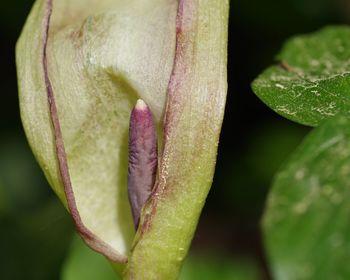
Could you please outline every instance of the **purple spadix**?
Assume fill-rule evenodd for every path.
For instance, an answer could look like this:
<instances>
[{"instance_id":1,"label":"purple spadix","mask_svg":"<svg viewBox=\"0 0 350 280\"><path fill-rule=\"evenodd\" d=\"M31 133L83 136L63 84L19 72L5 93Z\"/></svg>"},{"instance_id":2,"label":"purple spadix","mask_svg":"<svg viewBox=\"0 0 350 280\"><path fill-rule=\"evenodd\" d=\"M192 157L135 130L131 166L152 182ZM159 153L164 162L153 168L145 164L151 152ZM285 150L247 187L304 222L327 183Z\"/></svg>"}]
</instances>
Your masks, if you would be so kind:
<instances>
[{"instance_id":1,"label":"purple spadix","mask_svg":"<svg viewBox=\"0 0 350 280\"><path fill-rule=\"evenodd\" d=\"M155 182L157 167L157 141L156 130L151 111L143 100L139 99L131 113L129 132L129 151L128 174L128 194L132 212L135 228L137 229L142 208L150 196Z\"/></svg>"}]
</instances>

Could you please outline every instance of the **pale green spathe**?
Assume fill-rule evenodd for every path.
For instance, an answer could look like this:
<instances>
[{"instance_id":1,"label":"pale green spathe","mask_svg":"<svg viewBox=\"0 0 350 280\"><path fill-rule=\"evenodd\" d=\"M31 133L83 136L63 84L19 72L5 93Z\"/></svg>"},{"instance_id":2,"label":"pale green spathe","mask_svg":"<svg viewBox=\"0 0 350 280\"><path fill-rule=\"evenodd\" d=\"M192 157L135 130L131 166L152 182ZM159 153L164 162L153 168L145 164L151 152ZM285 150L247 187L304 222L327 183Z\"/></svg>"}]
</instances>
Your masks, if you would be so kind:
<instances>
[{"instance_id":1,"label":"pale green spathe","mask_svg":"<svg viewBox=\"0 0 350 280\"><path fill-rule=\"evenodd\" d=\"M130 246L133 238L132 220L126 194L127 150L127 135L130 112L137 98L142 98L148 103L158 123L164 110L167 86L173 64L175 45L175 21L177 2L160 0L144 1L72 1L54 0L47 51L48 55L48 74L52 84L64 141L75 199L83 222L91 231L119 252L125 254ZM63 202L66 202L56 160L53 134L49 114L47 94L45 86L42 62L43 40L45 28L43 24L47 1L39 0L35 4L27 21L17 46L17 59L21 114L26 134L33 151L51 185Z\"/></svg>"}]
</instances>

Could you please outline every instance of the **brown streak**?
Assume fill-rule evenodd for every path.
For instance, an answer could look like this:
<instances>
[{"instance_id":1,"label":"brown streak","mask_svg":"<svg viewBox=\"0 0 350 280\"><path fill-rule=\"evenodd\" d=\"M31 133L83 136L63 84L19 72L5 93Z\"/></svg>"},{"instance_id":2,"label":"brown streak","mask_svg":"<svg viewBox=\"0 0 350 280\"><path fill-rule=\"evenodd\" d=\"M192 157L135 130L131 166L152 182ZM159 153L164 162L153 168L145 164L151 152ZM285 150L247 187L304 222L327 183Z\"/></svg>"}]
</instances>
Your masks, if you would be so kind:
<instances>
[{"instance_id":1,"label":"brown streak","mask_svg":"<svg viewBox=\"0 0 350 280\"><path fill-rule=\"evenodd\" d=\"M42 61L46 88L50 112L51 121L53 128L56 150L60 174L63 184L69 210L73 218L76 227L86 244L96 251L104 255L113 262L127 263L127 257L120 255L109 245L103 241L89 230L83 223L77 207L71 182L68 165L59 119L52 86L48 72L47 49L51 16L52 14L53 5L52 0L47 0L46 20L44 24L43 45L43 56Z\"/></svg>"},{"instance_id":2,"label":"brown streak","mask_svg":"<svg viewBox=\"0 0 350 280\"><path fill-rule=\"evenodd\" d=\"M292 67L285 61L281 61L278 63L278 67L279 66L286 71L292 73L297 73L295 69L292 68L294 67Z\"/></svg>"},{"instance_id":3,"label":"brown streak","mask_svg":"<svg viewBox=\"0 0 350 280\"><path fill-rule=\"evenodd\" d=\"M158 197L164 190L167 183L166 181L168 164L168 157L166 149L172 127L171 128L170 123L174 126L176 119L181 113L182 108L181 103L181 96L176 96L179 88L181 88L183 82L186 75L187 67L182 62L187 48L189 47L186 38L188 32L191 32L192 24L191 18L188 18L188 15L184 16L185 2L188 0L179 0L176 19L176 46L172 72L169 80L167 94L167 98L163 123L163 138L164 136L163 144L156 182L150 198L148 202L148 206L150 210L145 216L140 227L140 235L139 240L143 234L151 229L153 218L157 211ZM135 242L134 248L135 246L138 241Z\"/></svg>"}]
</instances>

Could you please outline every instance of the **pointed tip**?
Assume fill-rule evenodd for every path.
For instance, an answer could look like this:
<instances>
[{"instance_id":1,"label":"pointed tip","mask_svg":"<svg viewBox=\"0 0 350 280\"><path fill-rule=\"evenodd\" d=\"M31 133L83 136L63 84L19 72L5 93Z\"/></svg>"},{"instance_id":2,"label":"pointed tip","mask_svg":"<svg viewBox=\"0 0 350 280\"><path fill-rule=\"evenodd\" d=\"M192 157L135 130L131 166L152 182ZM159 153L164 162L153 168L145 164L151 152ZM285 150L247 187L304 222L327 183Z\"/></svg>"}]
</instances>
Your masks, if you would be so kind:
<instances>
[{"instance_id":1,"label":"pointed tip","mask_svg":"<svg viewBox=\"0 0 350 280\"><path fill-rule=\"evenodd\" d=\"M138 99L136 103L135 108L137 110L146 110L148 107L146 103L141 99Z\"/></svg>"},{"instance_id":2,"label":"pointed tip","mask_svg":"<svg viewBox=\"0 0 350 280\"><path fill-rule=\"evenodd\" d=\"M134 108L131 113L129 131L129 150L128 173L128 195L134 221L135 229L137 230L142 209L144 205L151 195L155 180L157 168L157 136L155 124L150 109L142 99L138 99Z\"/></svg>"}]
</instances>

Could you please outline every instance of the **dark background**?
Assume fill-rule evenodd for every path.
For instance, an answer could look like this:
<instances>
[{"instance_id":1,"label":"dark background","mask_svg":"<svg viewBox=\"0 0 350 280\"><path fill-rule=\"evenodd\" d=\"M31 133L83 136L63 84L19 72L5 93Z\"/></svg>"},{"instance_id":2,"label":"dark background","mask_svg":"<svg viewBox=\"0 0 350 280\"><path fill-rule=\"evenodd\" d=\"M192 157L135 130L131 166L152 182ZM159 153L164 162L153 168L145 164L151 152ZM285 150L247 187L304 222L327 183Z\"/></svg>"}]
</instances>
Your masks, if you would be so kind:
<instances>
[{"instance_id":1,"label":"dark background","mask_svg":"<svg viewBox=\"0 0 350 280\"><path fill-rule=\"evenodd\" d=\"M280 117L267 108L251 91L250 83L265 67L274 62L274 58L284 41L292 35L311 32L329 24L345 24L350 22L350 0L239 0L231 1L229 39L229 61L228 70L229 88L227 104L214 183L202 215L190 254L191 261L195 259L195 265L188 264L198 270L192 275L199 275L201 270L215 268L217 279L229 279L229 273L217 275L238 266L243 271L239 279L270 279L269 272L262 242L260 223L266 197L273 175L281 164L301 141L309 129L293 123ZM1 77L0 90L2 98L0 104L0 263L1 279L36 279L60 279L62 268L71 250L71 241L74 236L74 230L70 218L50 189L31 153L25 138L20 121L18 104L14 47L24 22L33 2L28 0L2 1L0 21L0 73Z\"/></svg>"}]
</instances>

